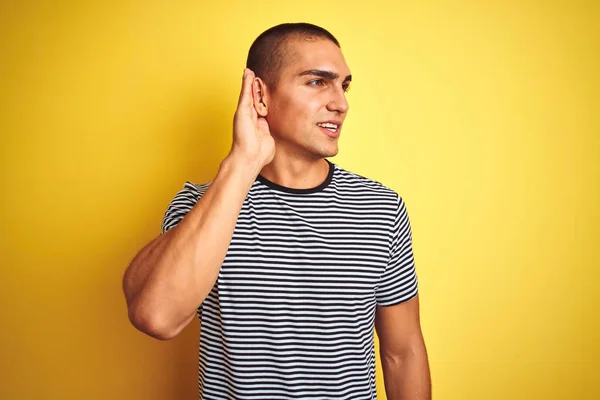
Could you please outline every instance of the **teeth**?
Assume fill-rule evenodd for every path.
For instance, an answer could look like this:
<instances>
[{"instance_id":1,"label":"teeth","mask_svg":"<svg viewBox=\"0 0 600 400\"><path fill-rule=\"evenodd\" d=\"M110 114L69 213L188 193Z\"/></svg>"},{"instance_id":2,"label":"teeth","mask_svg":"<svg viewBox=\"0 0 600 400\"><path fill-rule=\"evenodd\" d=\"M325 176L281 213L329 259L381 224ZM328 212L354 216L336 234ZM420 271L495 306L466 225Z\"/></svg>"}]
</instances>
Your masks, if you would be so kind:
<instances>
[{"instance_id":1,"label":"teeth","mask_svg":"<svg viewBox=\"0 0 600 400\"><path fill-rule=\"evenodd\" d=\"M318 126L330 129L332 129L336 130L338 127L338 125L330 123L319 123Z\"/></svg>"}]
</instances>

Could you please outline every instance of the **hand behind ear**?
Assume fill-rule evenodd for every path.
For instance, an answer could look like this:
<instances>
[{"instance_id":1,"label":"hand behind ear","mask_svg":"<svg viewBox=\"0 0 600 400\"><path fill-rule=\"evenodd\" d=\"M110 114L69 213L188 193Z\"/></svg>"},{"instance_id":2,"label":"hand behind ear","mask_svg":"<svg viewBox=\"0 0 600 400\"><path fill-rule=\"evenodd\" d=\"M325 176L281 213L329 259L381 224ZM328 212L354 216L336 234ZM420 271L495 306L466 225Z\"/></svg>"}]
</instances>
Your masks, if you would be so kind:
<instances>
[{"instance_id":1,"label":"hand behind ear","mask_svg":"<svg viewBox=\"0 0 600 400\"><path fill-rule=\"evenodd\" d=\"M260 83L257 81L255 85L255 75L250 69L245 69L240 96L237 109L234 116L233 133L233 143L230 153L236 153L243 157L258 163L258 167L261 168L271 162L275 153L275 146L274 141L270 133L268 124L266 120L266 105L263 103L262 92L259 98L259 93L252 91L255 88L260 91Z\"/></svg>"}]
</instances>

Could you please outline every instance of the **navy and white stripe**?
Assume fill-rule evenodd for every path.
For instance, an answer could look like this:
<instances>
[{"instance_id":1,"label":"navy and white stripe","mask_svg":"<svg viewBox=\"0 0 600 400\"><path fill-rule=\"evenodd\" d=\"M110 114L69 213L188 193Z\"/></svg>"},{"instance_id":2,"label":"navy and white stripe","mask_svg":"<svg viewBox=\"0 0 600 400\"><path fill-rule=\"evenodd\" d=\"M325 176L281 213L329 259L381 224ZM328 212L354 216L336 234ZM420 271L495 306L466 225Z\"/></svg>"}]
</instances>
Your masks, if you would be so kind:
<instances>
[{"instance_id":1,"label":"navy and white stripe","mask_svg":"<svg viewBox=\"0 0 600 400\"><path fill-rule=\"evenodd\" d=\"M330 162L330 172L324 183L313 189L291 189L280 186L259 175L244 201L228 251L214 287L197 312L201 321L199 373L200 398L206 400L241 399L376 399L375 383L374 320L376 306L389 306L409 300L417 294L417 279L413 259L411 228L404 201L397 193L381 184L345 170ZM163 233L177 224L198 201L211 184L197 185L187 182L167 208L162 226Z\"/></svg>"}]
</instances>

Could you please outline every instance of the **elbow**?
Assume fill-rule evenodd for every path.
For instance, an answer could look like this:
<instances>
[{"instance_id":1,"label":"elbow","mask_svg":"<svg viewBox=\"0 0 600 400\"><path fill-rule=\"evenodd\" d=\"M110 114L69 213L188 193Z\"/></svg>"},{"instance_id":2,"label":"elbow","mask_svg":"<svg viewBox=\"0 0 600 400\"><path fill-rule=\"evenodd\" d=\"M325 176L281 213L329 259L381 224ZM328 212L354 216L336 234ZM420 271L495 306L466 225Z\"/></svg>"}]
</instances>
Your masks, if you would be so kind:
<instances>
[{"instance_id":1,"label":"elbow","mask_svg":"<svg viewBox=\"0 0 600 400\"><path fill-rule=\"evenodd\" d=\"M413 363L417 361L427 360L427 353L423 340L416 340L401 346L397 346L389 347L382 344L380 348L380 358L383 366L389 368L400 369L407 364Z\"/></svg>"},{"instance_id":2,"label":"elbow","mask_svg":"<svg viewBox=\"0 0 600 400\"><path fill-rule=\"evenodd\" d=\"M162 313L158 310L153 309L147 305L134 300L128 307L128 316L131 323L138 330L156 339L165 341L174 338L181 331L172 327L164 317L164 313Z\"/></svg>"},{"instance_id":3,"label":"elbow","mask_svg":"<svg viewBox=\"0 0 600 400\"><path fill-rule=\"evenodd\" d=\"M382 363L395 368L399 368L408 361L418 358L422 352L422 342L418 341L410 343L406 343L402 346L387 346L383 344L380 345L380 356Z\"/></svg>"},{"instance_id":4,"label":"elbow","mask_svg":"<svg viewBox=\"0 0 600 400\"><path fill-rule=\"evenodd\" d=\"M406 359L410 357L410 354L404 353L397 353L385 351L380 351L380 357L382 364L384 367L397 369L401 368L404 363Z\"/></svg>"}]
</instances>

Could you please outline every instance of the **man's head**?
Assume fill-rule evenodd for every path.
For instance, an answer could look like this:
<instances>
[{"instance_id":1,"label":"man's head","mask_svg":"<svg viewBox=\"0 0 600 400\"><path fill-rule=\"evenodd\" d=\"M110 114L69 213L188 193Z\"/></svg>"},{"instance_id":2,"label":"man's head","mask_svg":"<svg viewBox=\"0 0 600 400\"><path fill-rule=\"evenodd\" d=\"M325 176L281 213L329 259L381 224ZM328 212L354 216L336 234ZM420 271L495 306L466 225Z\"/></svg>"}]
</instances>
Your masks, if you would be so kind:
<instances>
[{"instance_id":1,"label":"man's head","mask_svg":"<svg viewBox=\"0 0 600 400\"><path fill-rule=\"evenodd\" d=\"M315 159L334 156L337 152L337 138L348 109L345 93L351 80L350 72L342 54L338 41L326 30L314 25L303 23L278 25L262 33L253 43L248 54L247 67L253 70L257 77L253 85L255 107L260 115L266 118L277 145L277 152L286 151L288 155L297 154L304 158ZM330 123L338 126L329 125L323 128L322 123Z\"/></svg>"}]
</instances>

